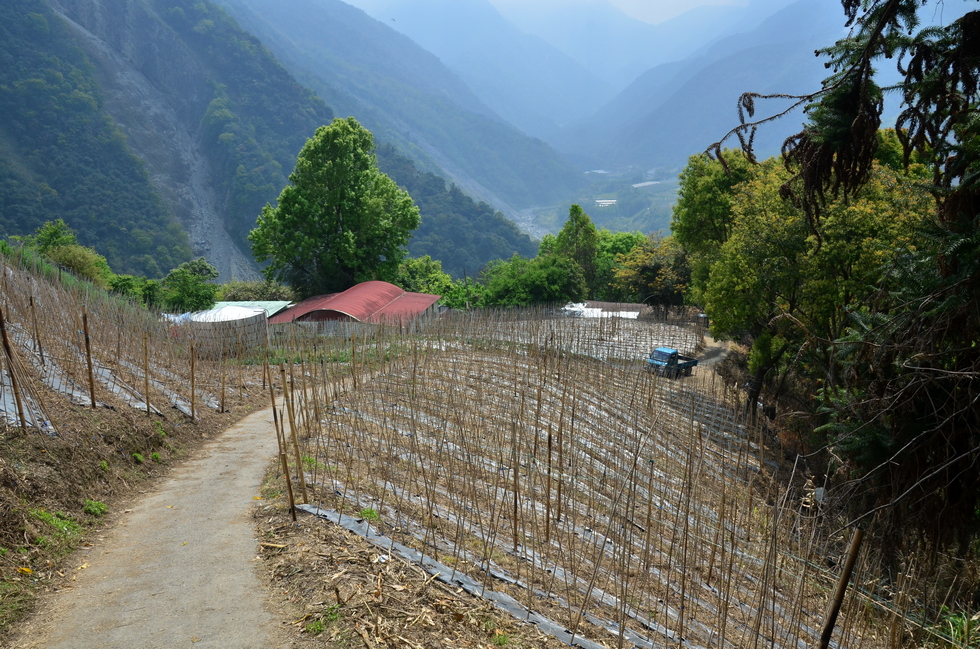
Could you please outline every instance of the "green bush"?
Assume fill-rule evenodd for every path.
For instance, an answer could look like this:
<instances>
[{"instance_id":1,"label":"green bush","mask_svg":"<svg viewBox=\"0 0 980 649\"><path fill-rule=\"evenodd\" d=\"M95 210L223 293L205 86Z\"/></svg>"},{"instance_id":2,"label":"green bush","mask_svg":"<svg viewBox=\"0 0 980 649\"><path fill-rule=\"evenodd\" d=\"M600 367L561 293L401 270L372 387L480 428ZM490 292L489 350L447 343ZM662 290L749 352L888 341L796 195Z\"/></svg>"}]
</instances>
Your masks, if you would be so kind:
<instances>
[{"instance_id":1,"label":"green bush","mask_svg":"<svg viewBox=\"0 0 980 649\"><path fill-rule=\"evenodd\" d=\"M86 499L83 509L84 512L89 515L98 517L103 515L108 511L108 507L103 501L92 500Z\"/></svg>"}]
</instances>

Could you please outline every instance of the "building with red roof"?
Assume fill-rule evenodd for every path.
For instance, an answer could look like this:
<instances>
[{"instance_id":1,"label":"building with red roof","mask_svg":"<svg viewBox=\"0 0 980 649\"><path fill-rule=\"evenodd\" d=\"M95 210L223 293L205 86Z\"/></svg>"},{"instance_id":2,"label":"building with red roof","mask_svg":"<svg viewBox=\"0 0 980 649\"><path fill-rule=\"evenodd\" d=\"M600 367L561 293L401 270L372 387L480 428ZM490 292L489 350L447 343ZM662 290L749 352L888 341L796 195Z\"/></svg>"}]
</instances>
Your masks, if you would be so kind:
<instances>
[{"instance_id":1,"label":"building with red roof","mask_svg":"<svg viewBox=\"0 0 980 649\"><path fill-rule=\"evenodd\" d=\"M377 324L402 325L424 316L437 314L440 296L407 292L396 286L382 281L368 281L356 285L340 293L312 297L278 313L268 320L270 324L279 324L292 322L349 321Z\"/></svg>"}]
</instances>

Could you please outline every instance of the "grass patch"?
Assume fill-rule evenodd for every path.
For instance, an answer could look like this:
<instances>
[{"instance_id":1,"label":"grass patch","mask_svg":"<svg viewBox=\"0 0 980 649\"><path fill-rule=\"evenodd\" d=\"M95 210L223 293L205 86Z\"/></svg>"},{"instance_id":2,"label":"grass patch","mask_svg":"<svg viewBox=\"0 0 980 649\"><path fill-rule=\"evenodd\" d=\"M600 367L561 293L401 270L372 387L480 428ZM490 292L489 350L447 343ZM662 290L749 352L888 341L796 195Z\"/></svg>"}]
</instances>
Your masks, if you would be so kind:
<instances>
[{"instance_id":1,"label":"grass patch","mask_svg":"<svg viewBox=\"0 0 980 649\"><path fill-rule=\"evenodd\" d=\"M82 526L69 515L63 512L52 513L42 509L32 509L28 511L32 518L41 523L47 533L40 533L34 540L34 544L49 551L55 556L60 557L66 555L74 549L82 533Z\"/></svg>"},{"instance_id":2,"label":"grass patch","mask_svg":"<svg viewBox=\"0 0 980 649\"><path fill-rule=\"evenodd\" d=\"M306 632L313 636L320 635L318 634L322 633L325 627L323 620L317 620L310 623L305 626Z\"/></svg>"},{"instance_id":3,"label":"grass patch","mask_svg":"<svg viewBox=\"0 0 980 649\"><path fill-rule=\"evenodd\" d=\"M89 515L98 517L103 515L108 511L108 507L103 501L92 500L86 499L83 509L84 512Z\"/></svg>"},{"instance_id":4,"label":"grass patch","mask_svg":"<svg viewBox=\"0 0 980 649\"><path fill-rule=\"evenodd\" d=\"M324 469L327 467L320 462L314 457L310 456L305 456L301 458L304 466L306 470L311 471L315 469Z\"/></svg>"},{"instance_id":5,"label":"grass patch","mask_svg":"<svg viewBox=\"0 0 980 649\"><path fill-rule=\"evenodd\" d=\"M0 629L4 629L23 616L29 608L33 599L30 585L20 582L0 580Z\"/></svg>"}]
</instances>

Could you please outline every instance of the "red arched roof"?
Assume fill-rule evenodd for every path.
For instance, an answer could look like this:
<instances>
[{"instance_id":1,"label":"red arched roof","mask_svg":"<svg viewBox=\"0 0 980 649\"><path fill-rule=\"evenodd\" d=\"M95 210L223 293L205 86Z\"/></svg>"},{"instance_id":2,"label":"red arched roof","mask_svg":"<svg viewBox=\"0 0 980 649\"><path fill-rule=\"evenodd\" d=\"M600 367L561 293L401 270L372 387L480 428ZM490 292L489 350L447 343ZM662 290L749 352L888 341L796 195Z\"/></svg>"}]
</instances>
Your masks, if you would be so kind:
<instances>
[{"instance_id":1,"label":"red arched roof","mask_svg":"<svg viewBox=\"0 0 980 649\"><path fill-rule=\"evenodd\" d=\"M396 286L382 281L369 281L358 284L343 292L313 297L279 313L270 319L270 323L276 324L294 321L337 319L346 319L345 316L357 321L378 324L396 324L412 320L420 315L439 300L441 296L407 292Z\"/></svg>"}]
</instances>

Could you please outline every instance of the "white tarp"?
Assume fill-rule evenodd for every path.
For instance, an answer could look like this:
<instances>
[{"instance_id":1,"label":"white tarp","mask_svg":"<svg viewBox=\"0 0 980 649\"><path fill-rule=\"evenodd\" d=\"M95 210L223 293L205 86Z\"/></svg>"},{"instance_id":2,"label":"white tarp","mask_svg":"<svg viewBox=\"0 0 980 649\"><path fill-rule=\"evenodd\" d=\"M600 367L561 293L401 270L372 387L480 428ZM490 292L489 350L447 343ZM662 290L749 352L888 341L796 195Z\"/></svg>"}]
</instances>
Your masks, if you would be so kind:
<instances>
[{"instance_id":1,"label":"white tarp","mask_svg":"<svg viewBox=\"0 0 980 649\"><path fill-rule=\"evenodd\" d=\"M606 311L600 308L593 308L587 307L585 303L568 303L562 310L564 314L572 317L595 318L614 318L637 319L639 315L639 311Z\"/></svg>"},{"instance_id":2,"label":"white tarp","mask_svg":"<svg viewBox=\"0 0 980 649\"><path fill-rule=\"evenodd\" d=\"M203 356L218 358L225 356L237 356L267 345L268 325L265 309L257 307L226 306L215 309L191 313L186 324L194 338L197 352Z\"/></svg>"}]
</instances>

